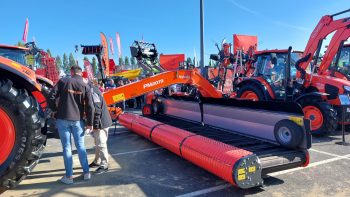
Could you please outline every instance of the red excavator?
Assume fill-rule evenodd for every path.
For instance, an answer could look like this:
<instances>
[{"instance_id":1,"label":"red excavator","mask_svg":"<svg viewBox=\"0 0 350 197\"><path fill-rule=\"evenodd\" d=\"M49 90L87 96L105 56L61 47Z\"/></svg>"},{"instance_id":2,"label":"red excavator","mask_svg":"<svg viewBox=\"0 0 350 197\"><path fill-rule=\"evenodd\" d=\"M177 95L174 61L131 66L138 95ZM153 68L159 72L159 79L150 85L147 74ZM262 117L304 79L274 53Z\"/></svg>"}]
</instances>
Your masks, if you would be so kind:
<instances>
[{"instance_id":1,"label":"red excavator","mask_svg":"<svg viewBox=\"0 0 350 197\"><path fill-rule=\"evenodd\" d=\"M292 101L297 102L302 106L306 118L311 120L312 134L320 134L333 131L337 128L337 122L341 121L340 116L336 116L336 110L341 109L339 94L348 94L348 90L350 85L348 81L329 76L315 74L314 71L319 60L319 56L323 41L326 36L335 31L341 29L350 25L350 17L334 20L333 17L349 12L350 10L346 10L335 14L322 17L311 35L304 52L302 53L286 50L264 51L257 55L256 70L254 77L243 81L239 85L239 89L236 95L240 98L248 98L256 100L265 100ZM346 124L350 123L347 119Z\"/></svg>"}]
</instances>

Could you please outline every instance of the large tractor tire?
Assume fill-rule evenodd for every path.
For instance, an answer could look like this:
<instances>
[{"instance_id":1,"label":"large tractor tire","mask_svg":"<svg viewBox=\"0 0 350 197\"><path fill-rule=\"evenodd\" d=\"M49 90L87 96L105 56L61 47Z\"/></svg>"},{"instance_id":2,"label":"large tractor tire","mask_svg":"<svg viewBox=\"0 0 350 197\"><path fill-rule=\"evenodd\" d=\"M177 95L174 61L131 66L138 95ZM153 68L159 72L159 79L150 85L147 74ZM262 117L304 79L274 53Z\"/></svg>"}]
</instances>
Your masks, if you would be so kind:
<instances>
[{"instance_id":1,"label":"large tractor tire","mask_svg":"<svg viewBox=\"0 0 350 197\"><path fill-rule=\"evenodd\" d=\"M255 84L250 83L250 84L243 85L241 88L240 87L237 93L237 98L247 99L255 101L266 101L264 94L260 88Z\"/></svg>"},{"instance_id":2,"label":"large tractor tire","mask_svg":"<svg viewBox=\"0 0 350 197\"><path fill-rule=\"evenodd\" d=\"M321 135L336 131L337 125L337 115L336 111L331 105L326 102L320 101L320 99L314 98L310 97L312 98L305 98L299 101L299 103L301 106L303 110L305 118L310 120L311 122L311 133L314 135Z\"/></svg>"},{"instance_id":3,"label":"large tractor tire","mask_svg":"<svg viewBox=\"0 0 350 197\"><path fill-rule=\"evenodd\" d=\"M38 114L39 108L37 101L32 97L23 89L16 89L13 85L12 81L8 80L1 80L0 83L0 192L10 188L13 188L30 173L38 162L44 148L46 141L46 136L41 133L41 129L42 125Z\"/></svg>"}]
</instances>

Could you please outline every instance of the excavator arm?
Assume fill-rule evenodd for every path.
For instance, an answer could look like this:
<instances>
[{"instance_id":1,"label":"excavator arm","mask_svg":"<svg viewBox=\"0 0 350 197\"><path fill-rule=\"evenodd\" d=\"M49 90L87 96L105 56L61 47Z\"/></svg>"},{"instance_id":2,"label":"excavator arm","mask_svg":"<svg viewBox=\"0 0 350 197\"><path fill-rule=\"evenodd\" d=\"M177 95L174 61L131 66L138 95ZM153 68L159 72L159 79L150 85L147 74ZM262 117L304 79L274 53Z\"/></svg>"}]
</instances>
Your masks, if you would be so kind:
<instances>
[{"instance_id":1,"label":"excavator arm","mask_svg":"<svg viewBox=\"0 0 350 197\"><path fill-rule=\"evenodd\" d=\"M342 28L336 31L336 32L332 38L326 52L320 65L319 68L318 74L322 74L328 70L334 58L337 54L342 48L342 46L346 40L350 37L350 25L347 26Z\"/></svg>"},{"instance_id":2,"label":"excavator arm","mask_svg":"<svg viewBox=\"0 0 350 197\"><path fill-rule=\"evenodd\" d=\"M331 33L339 29L346 27L350 25L350 17L334 20L333 17L349 12L350 12L350 9L331 15L329 15L323 16L315 28L310 36L309 40L303 54L304 57L309 56L309 57L306 61L300 62L300 65L296 65L298 71L306 69L311 61L313 56L316 60L318 58L323 39L325 38Z\"/></svg>"},{"instance_id":3,"label":"excavator arm","mask_svg":"<svg viewBox=\"0 0 350 197\"><path fill-rule=\"evenodd\" d=\"M199 91L203 97L222 98L222 93L214 88L201 74L196 71L192 70L179 70L177 71L169 71L165 72L143 79L139 81L122 86L108 91L103 94L105 100L107 105L110 105L121 101L126 100L163 88L176 84L189 84L197 87Z\"/></svg>"}]
</instances>

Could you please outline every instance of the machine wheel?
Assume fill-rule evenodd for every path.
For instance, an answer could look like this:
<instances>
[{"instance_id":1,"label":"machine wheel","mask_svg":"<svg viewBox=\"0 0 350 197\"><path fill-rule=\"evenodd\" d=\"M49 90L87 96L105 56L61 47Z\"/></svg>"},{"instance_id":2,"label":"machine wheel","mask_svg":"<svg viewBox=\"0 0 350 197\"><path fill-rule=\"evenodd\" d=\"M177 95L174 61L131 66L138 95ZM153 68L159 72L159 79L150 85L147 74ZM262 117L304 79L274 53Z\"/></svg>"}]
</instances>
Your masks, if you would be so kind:
<instances>
[{"instance_id":1,"label":"machine wheel","mask_svg":"<svg viewBox=\"0 0 350 197\"><path fill-rule=\"evenodd\" d=\"M41 123L38 114L39 109L38 104L34 98L28 95L26 91L22 89L16 89L13 85L12 81L8 80L2 80L0 83L0 149L0 191L2 191L14 187L29 174L38 162L44 148L44 144L46 143L46 136L41 133Z\"/></svg>"},{"instance_id":2,"label":"machine wheel","mask_svg":"<svg viewBox=\"0 0 350 197\"><path fill-rule=\"evenodd\" d=\"M331 105L326 102L320 101L319 99L313 98L306 98L298 102L302 105L303 110L305 118L310 120L311 122L311 133L314 135L319 135L324 134L335 131L337 127L337 114L336 112Z\"/></svg>"},{"instance_id":3,"label":"machine wheel","mask_svg":"<svg viewBox=\"0 0 350 197\"><path fill-rule=\"evenodd\" d=\"M152 106L153 114L157 114L155 115L162 113L163 113L163 107L162 103L157 100L155 100L152 102Z\"/></svg>"},{"instance_id":4,"label":"machine wheel","mask_svg":"<svg viewBox=\"0 0 350 197\"><path fill-rule=\"evenodd\" d=\"M302 128L295 123L289 120L282 120L276 123L274 130L274 135L277 141L278 142L283 146L289 148L297 148L300 144L302 141L303 136L303 132Z\"/></svg>"},{"instance_id":5,"label":"machine wheel","mask_svg":"<svg viewBox=\"0 0 350 197\"><path fill-rule=\"evenodd\" d=\"M245 85L240 88L239 89L237 93L237 98L249 99L255 101L262 101L266 100L264 95L263 93L257 85L253 84L249 84Z\"/></svg>"},{"instance_id":6,"label":"machine wheel","mask_svg":"<svg viewBox=\"0 0 350 197\"><path fill-rule=\"evenodd\" d=\"M142 115L145 116L149 116L154 114L153 107L153 106L149 104L145 104L142 109Z\"/></svg>"}]
</instances>

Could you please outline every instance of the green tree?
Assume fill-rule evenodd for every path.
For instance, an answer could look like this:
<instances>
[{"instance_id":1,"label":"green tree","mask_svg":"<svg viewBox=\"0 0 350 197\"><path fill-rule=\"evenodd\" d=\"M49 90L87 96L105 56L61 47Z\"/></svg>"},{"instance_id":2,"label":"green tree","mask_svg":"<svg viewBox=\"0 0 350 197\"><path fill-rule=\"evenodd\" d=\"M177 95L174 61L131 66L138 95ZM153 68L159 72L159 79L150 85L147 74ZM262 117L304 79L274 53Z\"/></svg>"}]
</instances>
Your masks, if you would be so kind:
<instances>
[{"instance_id":1,"label":"green tree","mask_svg":"<svg viewBox=\"0 0 350 197\"><path fill-rule=\"evenodd\" d=\"M67 74L68 75L70 71L69 63L67 55L64 53L63 58L63 69L66 75Z\"/></svg>"},{"instance_id":2,"label":"green tree","mask_svg":"<svg viewBox=\"0 0 350 197\"><path fill-rule=\"evenodd\" d=\"M52 56L50 49L47 49L47 54L48 52L49 57L53 57Z\"/></svg>"},{"instance_id":3,"label":"green tree","mask_svg":"<svg viewBox=\"0 0 350 197\"><path fill-rule=\"evenodd\" d=\"M124 65L124 63L123 58L121 56L119 59L119 67L120 65L122 69Z\"/></svg>"},{"instance_id":4,"label":"green tree","mask_svg":"<svg viewBox=\"0 0 350 197\"><path fill-rule=\"evenodd\" d=\"M192 60L191 57L188 57L186 61L187 64L192 64Z\"/></svg>"},{"instance_id":5,"label":"green tree","mask_svg":"<svg viewBox=\"0 0 350 197\"><path fill-rule=\"evenodd\" d=\"M61 57L58 55L55 59L56 67L59 72L62 70L64 70L62 63Z\"/></svg>"},{"instance_id":6,"label":"green tree","mask_svg":"<svg viewBox=\"0 0 350 197\"><path fill-rule=\"evenodd\" d=\"M136 62L135 57L131 57L130 60L130 62L133 70L134 69L136 68Z\"/></svg>"},{"instance_id":7,"label":"green tree","mask_svg":"<svg viewBox=\"0 0 350 197\"><path fill-rule=\"evenodd\" d=\"M93 71L95 76L97 76L98 70L97 62L95 57L93 57L92 60L92 65Z\"/></svg>"},{"instance_id":8,"label":"green tree","mask_svg":"<svg viewBox=\"0 0 350 197\"><path fill-rule=\"evenodd\" d=\"M193 58L193 65L196 66L197 59L195 58Z\"/></svg>"},{"instance_id":9,"label":"green tree","mask_svg":"<svg viewBox=\"0 0 350 197\"><path fill-rule=\"evenodd\" d=\"M70 53L69 56L69 67L76 66L76 62L72 53Z\"/></svg>"},{"instance_id":10,"label":"green tree","mask_svg":"<svg viewBox=\"0 0 350 197\"><path fill-rule=\"evenodd\" d=\"M20 41L18 41L18 44L17 42L16 46L25 47L25 43L24 43Z\"/></svg>"},{"instance_id":11,"label":"green tree","mask_svg":"<svg viewBox=\"0 0 350 197\"><path fill-rule=\"evenodd\" d=\"M126 55L125 60L124 62L126 67L128 70L130 67L129 59Z\"/></svg>"}]
</instances>

